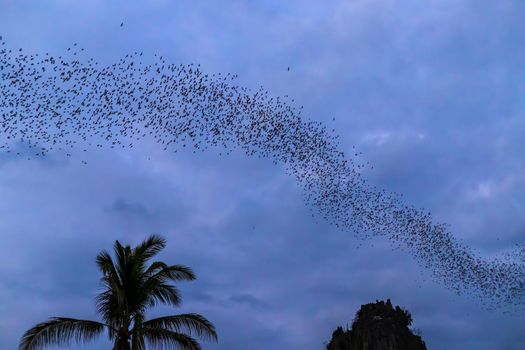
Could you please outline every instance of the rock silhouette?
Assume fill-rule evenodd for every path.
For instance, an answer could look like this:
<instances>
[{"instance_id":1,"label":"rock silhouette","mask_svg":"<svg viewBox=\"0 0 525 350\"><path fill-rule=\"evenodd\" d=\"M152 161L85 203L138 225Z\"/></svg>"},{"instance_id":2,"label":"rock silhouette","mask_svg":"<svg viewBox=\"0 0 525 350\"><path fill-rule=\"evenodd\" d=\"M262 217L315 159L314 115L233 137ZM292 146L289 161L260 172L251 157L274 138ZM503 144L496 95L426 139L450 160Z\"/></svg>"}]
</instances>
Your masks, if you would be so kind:
<instances>
[{"instance_id":1,"label":"rock silhouette","mask_svg":"<svg viewBox=\"0 0 525 350\"><path fill-rule=\"evenodd\" d=\"M411 314L397 305L394 309L389 298L386 303L383 301L362 305L353 322L351 330L344 331L342 327L339 327L333 332L331 341L327 346L327 350L427 350L426 345L420 336L414 334L409 328L412 322Z\"/></svg>"}]
</instances>

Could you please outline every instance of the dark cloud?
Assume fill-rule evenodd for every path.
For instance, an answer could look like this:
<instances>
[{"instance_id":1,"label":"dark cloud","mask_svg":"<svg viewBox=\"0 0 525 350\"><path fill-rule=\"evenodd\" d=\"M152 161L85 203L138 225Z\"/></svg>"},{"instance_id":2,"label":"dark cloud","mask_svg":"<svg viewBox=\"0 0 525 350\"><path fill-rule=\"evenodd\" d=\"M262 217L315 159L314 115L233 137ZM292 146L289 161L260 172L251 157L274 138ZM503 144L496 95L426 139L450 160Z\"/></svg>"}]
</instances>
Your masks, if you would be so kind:
<instances>
[{"instance_id":1,"label":"dark cloud","mask_svg":"<svg viewBox=\"0 0 525 350\"><path fill-rule=\"evenodd\" d=\"M241 294L237 295L233 295L228 299L231 301L235 303L242 304L244 304L254 309L268 309L269 305L263 301L249 294Z\"/></svg>"},{"instance_id":2,"label":"dark cloud","mask_svg":"<svg viewBox=\"0 0 525 350\"><path fill-rule=\"evenodd\" d=\"M40 163L46 166L64 166L68 163L66 160L59 157L54 153L49 154L45 156L34 156L34 147L29 144L25 142L17 141L19 142L15 142L9 150L4 150L3 147L0 151L0 168L10 163L16 162L31 161Z\"/></svg>"},{"instance_id":3,"label":"dark cloud","mask_svg":"<svg viewBox=\"0 0 525 350\"><path fill-rule=\"evenodd\" d=\"M149 219L152 215L145 206L139 203L130 202L123 199L119 197L113 204L111 208L116 212L123 215L128 216L137 216L145 219Z\"/></svg>"}]
</instances>

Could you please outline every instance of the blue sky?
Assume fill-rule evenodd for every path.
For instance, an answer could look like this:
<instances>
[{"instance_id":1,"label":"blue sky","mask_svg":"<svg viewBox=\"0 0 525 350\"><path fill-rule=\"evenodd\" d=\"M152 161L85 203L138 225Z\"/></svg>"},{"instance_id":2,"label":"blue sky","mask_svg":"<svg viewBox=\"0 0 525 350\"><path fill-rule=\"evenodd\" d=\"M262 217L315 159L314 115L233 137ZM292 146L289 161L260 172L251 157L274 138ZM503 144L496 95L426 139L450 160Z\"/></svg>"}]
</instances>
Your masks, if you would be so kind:
<instances>
[{"instance_id":1,"label":"blue sky","mask_svg":"<svg viewBox=\"0 0 525 350\"><path fill-rule=\"evenodd\" d=\"M200 63L204 71L237 73L241 84L253 88L263 85L272 95L289 95L304 107L303 116L334 128L346 153L354 146L363 153L361 160L375 166L366 175L372 184L402 193L408 202L429 209L437 220L449 223L454 235L485 257L500 256L524 241L525 166L522 161L525 120L523 114L525 5L516 1L322 1L257 2L253 1L179 2L168 1L130 2L85 1L74 4L66 1L34 2L0 1L0 33L9 46L36 53L51 52L58 54L76 42L104 65L134 51L163 55L173 63ZM169 243L161 258L193 267L198 281L181 284L184 302L180 310L159 309L152 313L201 312L218 327L219 344L205 344L205 349L322 349L336 326L350 323L360 304L387 298L410 310L430 349L521 349L525 346L524 317L480 308L477 299L456 295L431 279L429 273L404 251L392 251L381 238L363 242L312 215L304 203L302 190L282 168L265 159L249 158L238 152L222 157L215 148L197 156L190 152L166 153L147 140L133 150L96 149L76 158L53 153L43 160L29 160L0 153L0 344L7 349L15 348L25 329L52 316L96 318L93 301L99 276L93 259L100 250L110 248L115 239L135 244L154 231L165 236ZM98 344L77 348L92 349L111 346L103 338Z\"/></svg>"}]
</instances>

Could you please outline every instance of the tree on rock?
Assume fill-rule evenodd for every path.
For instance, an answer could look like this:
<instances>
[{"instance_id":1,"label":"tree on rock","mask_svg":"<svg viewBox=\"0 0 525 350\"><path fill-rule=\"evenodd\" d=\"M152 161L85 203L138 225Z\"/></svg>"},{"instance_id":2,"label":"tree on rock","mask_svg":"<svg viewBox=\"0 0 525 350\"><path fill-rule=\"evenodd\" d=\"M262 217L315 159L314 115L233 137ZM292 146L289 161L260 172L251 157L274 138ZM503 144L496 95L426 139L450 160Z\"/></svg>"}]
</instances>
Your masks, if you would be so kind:
<instances>
[{"instance_id":1,"label":"tree on rock","mask_svg":"<svg viewBox=\"0 0 525 350\"><path fill-rule=\"evenodd\" d=\"M332 338L327 346L327 350L426 350L426 345L419 335L414 334L409 327L413 321L410 312L398 306L393 307L389 298L386 302L382 301L378 301L361 306L360 310L356 314L351 329L345 331L342 327L338 327L332 334Z\"/></svg>"}]
</instances>

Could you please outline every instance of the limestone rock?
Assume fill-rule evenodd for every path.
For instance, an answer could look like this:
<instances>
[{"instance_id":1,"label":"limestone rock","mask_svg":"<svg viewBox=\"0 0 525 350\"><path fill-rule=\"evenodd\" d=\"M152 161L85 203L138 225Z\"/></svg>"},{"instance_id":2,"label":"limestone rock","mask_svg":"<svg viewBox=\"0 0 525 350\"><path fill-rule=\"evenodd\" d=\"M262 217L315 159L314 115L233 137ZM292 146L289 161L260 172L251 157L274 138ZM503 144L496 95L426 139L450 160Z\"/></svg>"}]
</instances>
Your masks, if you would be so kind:
<instances>
[{"instance_id":1,"label":"limestone rock","mask_svg":"<svg viewBox=\"0 0 525 350\"><path fill-rule=\"evenodd\" d=\"M408 311L397 306L394 309L389 298L386 303L383 301L362 305L360 310L356 314L350 330L344 331L342 327L339 327L333 332L331 341L327 346L327 350L427 350L424 342L419 335L414 334L409 327L412 322L412 316Z\"/></svg>"}]
</instances>

